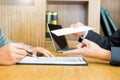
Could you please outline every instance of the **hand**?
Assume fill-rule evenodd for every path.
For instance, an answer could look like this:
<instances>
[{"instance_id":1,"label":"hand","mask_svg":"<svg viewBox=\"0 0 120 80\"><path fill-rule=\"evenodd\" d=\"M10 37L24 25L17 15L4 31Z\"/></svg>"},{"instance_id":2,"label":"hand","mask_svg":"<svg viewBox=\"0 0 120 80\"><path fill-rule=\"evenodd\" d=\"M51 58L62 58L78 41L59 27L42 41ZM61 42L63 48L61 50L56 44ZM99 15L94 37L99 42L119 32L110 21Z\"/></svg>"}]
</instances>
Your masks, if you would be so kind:
<instances>
[{"instance_id":1,"label":"hand","mask_svg":"<svg viewBox=\"0 0 120 80\"><path fill-rule=\"evenodd\" d=\"M75 33L72 34L76 37L84 36L84 35L86 32L84 30L83 32ZM71 25L71 27L77 28L75 27L86 26L79 22L76 23Z\"/></svg>"},{"instance_id":2,"label":"hand","mask_svg":"<svg viewBox=\"0 0 120 80\"><path fill-rule=\"evenodd\" d=\"M27 55L27 52L25 51L30 51L30 49L26 46L21 44L15 43L11 43L7 44L4 46L0 48L0 64L3 65L10 65L14 64L18 62L22 59Z\"/></svg>"},{"instance_id":3,"label":"hand","mask_svg":"<svg viewBox=\"0 0 120 80\"><path fill-rule=\"evenodd\" d=\"M108 50L106 50L100 47L95 43L86 39L84 39L81 44L79 44L77 45L77 49L63 52L63 54L70 54L75 55L75 54L84 56L93 58L97 58L98 59L110 61L111 57L111 52Z\"/></svg>"},{"instance_id":4,"label":"hand","mask_svg":"<svg viewBox=\"0 0 120 80\"><path fill-rule=\"evenodd\" d=\"M43 56L50 57L54 57L54 55L52 53L45 49L40 47L35 47L31 48L32 52L36 54L38 56Z\"/></svg>"}]
</instances>

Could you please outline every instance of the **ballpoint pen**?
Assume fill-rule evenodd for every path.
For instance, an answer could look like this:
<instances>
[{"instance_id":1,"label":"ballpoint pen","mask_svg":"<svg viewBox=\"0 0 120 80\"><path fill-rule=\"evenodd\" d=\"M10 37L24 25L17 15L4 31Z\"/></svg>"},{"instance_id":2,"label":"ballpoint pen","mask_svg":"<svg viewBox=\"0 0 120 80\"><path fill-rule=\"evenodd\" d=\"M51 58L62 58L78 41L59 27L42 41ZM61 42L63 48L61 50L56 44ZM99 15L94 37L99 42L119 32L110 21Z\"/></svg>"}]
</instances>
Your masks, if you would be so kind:
<instances>
[{"instance_id":1,"label":"ballpoint pen","mask_svg":"<svg viewBox=\"0 0 120 80\"><path fill-rule=\"evenodd\" d=\"M27 51L28 55L27 53L27 56L38 58L37 57L33 52Z\"/></svg>"},{"instance_id":2,"label":"ballpoint pen","mask_svg":"<svg viewBox=\"0 0 120 80\"><path fill-rule=\"evenodd\" d=\"M33 52L25 51L29 54L26 55L30 56L33 56Z\"/></svg>"}]
</instances>

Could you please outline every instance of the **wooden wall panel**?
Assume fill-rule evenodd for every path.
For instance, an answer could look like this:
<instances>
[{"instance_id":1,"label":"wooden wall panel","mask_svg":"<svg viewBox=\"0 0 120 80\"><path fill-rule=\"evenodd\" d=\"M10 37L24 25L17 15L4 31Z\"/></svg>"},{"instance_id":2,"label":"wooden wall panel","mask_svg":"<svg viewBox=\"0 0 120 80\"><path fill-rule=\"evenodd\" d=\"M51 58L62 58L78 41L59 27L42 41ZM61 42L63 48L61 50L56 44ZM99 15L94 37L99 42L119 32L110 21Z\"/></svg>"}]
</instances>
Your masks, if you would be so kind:
<instances>
[{"instance_id":1,"label":"wooden wall panel","mask_svg":"<svg viewBox=\"0 0 120 80\"><path fill-rule=\"evenodd\" d=\"M34 5L35 1L33 0L0 0L0 5Z\"/></svg>"},{"instance_id":2,"label":"wooden wall panel","mask_svg":"<svg viewBox=\"0 0 120 80\"><path fill-rule=\"evenodd\" d=\"M93 27L95 32L100 33L100 3L101 5L100 0L89 0L88 9L88 26L89 26Z\"/></svg>"},{"instance_id":3,"label":"wooden wall panel","mask_svg":"<svg viewBox=\"0 0 120 80\"><path fill-rule=\"evenodd\" d=\"M3 30L6 35L7 36L12 40L16 42L23 42L30 45L35 46L40 46L44 47L45 35L45 13L46 9L45 4L46 6L46 1L44 0L32 0L34 1L34 5L5 5L7 4L3 5L4 4L0 5L0 26L1 26ZM7 1L5 0L0 0L0 3L4 1ZM11 0L6 0L9 1L13 1ZM25 0L21 0L23 1Z\"/></svg>"}]
</instances>

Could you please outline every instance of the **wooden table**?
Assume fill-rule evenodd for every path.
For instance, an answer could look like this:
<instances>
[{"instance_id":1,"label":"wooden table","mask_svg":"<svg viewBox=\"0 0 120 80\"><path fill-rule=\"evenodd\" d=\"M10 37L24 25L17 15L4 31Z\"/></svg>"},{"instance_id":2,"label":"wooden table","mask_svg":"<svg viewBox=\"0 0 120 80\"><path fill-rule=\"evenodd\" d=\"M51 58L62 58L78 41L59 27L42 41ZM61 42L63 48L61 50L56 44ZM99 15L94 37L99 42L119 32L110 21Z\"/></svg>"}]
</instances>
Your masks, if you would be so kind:
<instances>
[{"instance_id":1,"label":"wooden table","mask_svg":"<svg viewBox=\"0 0 120 80\"><path fill-rule=\"evenodd\" d=\"M120 76L120 67L111 66L110 67L109 62L98 60L97 59L85 58L88 63L88 66L64 66L48 65L20 65L4 66L0 66L0 80L119 80ZM58 56L62 56L62 54L59 54L54 51L54 49L51 49L49 50Z\"/></svg>"}]
</instances>

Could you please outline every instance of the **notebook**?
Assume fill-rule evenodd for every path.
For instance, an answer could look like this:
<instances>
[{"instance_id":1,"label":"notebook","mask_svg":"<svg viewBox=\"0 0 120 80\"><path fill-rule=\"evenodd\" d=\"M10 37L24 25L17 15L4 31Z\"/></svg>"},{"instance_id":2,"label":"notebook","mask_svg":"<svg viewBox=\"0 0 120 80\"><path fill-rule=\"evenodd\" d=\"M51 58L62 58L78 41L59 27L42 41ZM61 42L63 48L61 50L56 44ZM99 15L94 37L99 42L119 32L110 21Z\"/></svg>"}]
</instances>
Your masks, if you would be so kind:
<instances>
[{"instance_id":1,"label":"notebook","mask_svg":"<svg viewBox=\"0 0 120 80\"><path fill-rule=\"evenodd\" d=\"M82 58L84 57L31 57L27 56L19 62L16 64L36 64L39 65L37 64L42 65L87 65L87 62Z\"/></svg>"},{"instance_id":2,"label":"notebook","mask_svg":"<svg viewBox=\"0 0 120 80\"><path fill-rule=\"evenodd\" d=\"M60 36L56 36L56 35L50 32L53 31L51 30L62 29L62 26L60 25L48 24L48 27L47 25L49 32L50 36L54 47L57 52L61 52L74 49L76 48L69 48L67 41L64 35Z\"/></svg>"}]
</instances>

